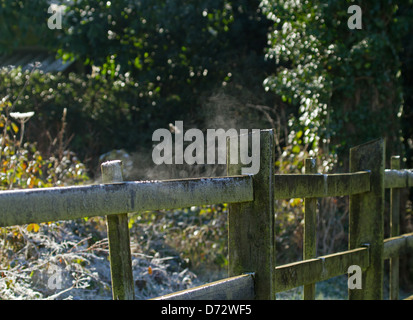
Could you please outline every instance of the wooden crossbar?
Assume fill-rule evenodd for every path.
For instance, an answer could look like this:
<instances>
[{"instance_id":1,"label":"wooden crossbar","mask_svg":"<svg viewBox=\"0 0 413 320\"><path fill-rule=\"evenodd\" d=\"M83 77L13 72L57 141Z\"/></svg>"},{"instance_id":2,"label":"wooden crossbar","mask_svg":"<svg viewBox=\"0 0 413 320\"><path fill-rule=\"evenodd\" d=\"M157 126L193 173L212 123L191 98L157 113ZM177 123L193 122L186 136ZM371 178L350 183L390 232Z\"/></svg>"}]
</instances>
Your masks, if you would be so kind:
<instances>
[{"instance_id":1,"label":"wooden crossbar","mask_svg":"<svg viewBox=\"0 0 413 320\"><path fill-rule=\"evenodd\" d=\"M274 190L276 199L303 198L330 197L343 196L361 193L370 191L370 173L365 171L361 172L338 174L276 174L274 184L275 185Z\"/></svg>"},{"instance_id":2,"label":"wooden crossbar","mask_svg":"<svg viewBox=\"0 0 413 320\"><path fill-rule=\"evenodd\" d=\"M251 273L238 276L236 276L213 282L200 286L185 290L154 298L153 300L252 300L255 298L254 287L254 274Z\"/></svg>"},{"instance_id":3,"label":"wooden crossbar","mask_svg":"<svg viewBox=\"0 0 413 320\"><path fill-rule=\"evenodd\" d=\"M63 220L71 220L79 218L148 211L153 210L183 208L198 205L252 201L253 197L252 176L229 176L227 177L205 178L170 180L127 182L82 186L5 191L0 192L0 227Z\"/></svg>"},{"instance_id":4,"label":"wooden crossbar","mask_svg":"<svg viewBox=\"0 0 413 320\"><path fill-rule=\"evenodd\" d=\"M413 233L407 233L409 234L405 234L398 236L390 238L384 240L383 257L383 259L388 259L406 254L409 250L413 250Z\"/></svg>"},{"instance_id":5,"label":"wooden crossbar","mask_svg":"<svg viewBox=\"0 0 413 320\"><path fill-rule=\"evenodd\" d=\"M291 263L276 267L276 273L275 271L276 280L275 291L280 292L288 290L296 287L326 280L347 273L348 269L351 265L357 265L364 271L369 265L369 247L363 247L355 249L327 255L312 259Z\"/></svg>"},{"instance_id":6,"label":"wooden crossbar","mask_svg":"<svg viewBox=\"0 0 413 320\"><path fill-rule=\"evenodd\" d=\"M406 170L386 169L384 173L385 175L385 188L400 188L413 187L413 171L411 170Z\"/></svg>"}]
</instances>

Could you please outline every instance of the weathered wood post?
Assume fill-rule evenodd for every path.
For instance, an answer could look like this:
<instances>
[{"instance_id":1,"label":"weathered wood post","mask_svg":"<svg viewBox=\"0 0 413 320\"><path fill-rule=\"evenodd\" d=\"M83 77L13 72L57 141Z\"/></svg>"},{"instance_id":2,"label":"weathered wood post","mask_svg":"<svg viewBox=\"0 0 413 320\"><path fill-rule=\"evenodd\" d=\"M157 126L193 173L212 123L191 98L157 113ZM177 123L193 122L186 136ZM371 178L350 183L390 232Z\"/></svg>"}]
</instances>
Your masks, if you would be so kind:
<instances>
[{"instance_id":1,"label":"weathered wood post","mask_svg":"<svg viewBox=\"0 0 413 320\"><path fill-rule=\"evenodd\" d=\"M130 240L128 224L128 217L127 212L123 214L111 215L107 215L107 227L109 246L109 253L111 270L112 294L114 300L134 300L134 284L133 280L131 259ZM120 160L106 162L101 165L102 179L103 183L114 183L123 181L121 162Z\"/></svg>"},{"instance_id":2,"label":"weathered wood post","mask_svg":"<svg viewBox=\"0 0 413 320\"><path fill-rule=\"evenodd\" d=\"M250 202L238 203L229 204L229 214L228 218L229 228L229 241L228 245L229 257L229 276L233 276L251 272L255 272L255 298L261 300L266 300L275 299L274 285L275 277L275 252L274 229L274 135L273 130L262 130L260 136L260 169L258 173L253 176L254 200ZM227 171L228 175L236 175L241 174L241 168L243 165L238 160L238 164L230 164L229 148L227 146Z\"/></svg>"},{"instance_id":3,"label":"weathered wood post","mask_svg":"<svg viewBox=\"0 0 413 320\"><path fill-rule=\"evenodd\" d=\"M391 217L390 222L390 237L394 237L400 234L400 188L390 188L390 213ZM390 296L390 300L399 300L399 256L390 259ZM400 156L393 156L391 159L391 169L400 170Z\"/></svg>"},{"instance_id":4,"label":"weathered wood post","mask_svg":"<svg viewBox=\"0 0 413 320\"><path fill-rule=\"evenodd\" d=\"M362 289L349 289L349 299L354 300L381 300L383 296L383 267L384 207L384 188L385 152L385 142L381 138L355 147L350 150L350 172L363 171L371 171L370 182L370 192L367 192L350 196L349 229L349 249L353 249L367 245L369 246L370 258L370 264L368 268L362 272Z\"/></svg>"},{"instance_id":5,"label":"weathered wood post","mask_svg":"<svg viewBox=\"0 0 413 320\"><path fill-rule=\"evenodd\" d=\"M317 205L318 198L305 198L304 201L305 210L304 215L304 230L303 253L303 260L311 259L316 257L316 243ZM317 173L317 164L315 158L310 158L305 160L305 174L313 174ZM304 300L314 300L316 291L315 290L315 283L307 285L304 286Z\"/></svg>"}]
</instances>

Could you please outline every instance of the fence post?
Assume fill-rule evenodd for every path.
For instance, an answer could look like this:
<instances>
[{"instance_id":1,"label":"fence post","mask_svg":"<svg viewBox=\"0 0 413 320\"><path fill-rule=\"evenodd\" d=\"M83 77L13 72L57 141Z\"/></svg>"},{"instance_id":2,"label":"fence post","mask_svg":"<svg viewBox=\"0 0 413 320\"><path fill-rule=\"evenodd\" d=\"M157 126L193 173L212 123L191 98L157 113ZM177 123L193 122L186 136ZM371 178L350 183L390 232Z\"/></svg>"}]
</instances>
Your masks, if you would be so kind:
<instances>
[{"instance_id":1,"label":"fence post","mask_svg":"<svg viewBox=\"0 0 413 320\"><path fill-rule=\"evenodd\" d=\"M390 222L390 237L394 237L400 234L400 188L391 188L390 191L390 213L391 217ZM390 296L390 300L399 300L399 256L390 259ZM400 170L400 156L391 156L391 169Z\"/></svg>"},{"instance_id":2,"label":"fence post","mask_svg":"<svg viewBox=\"0 0 413 320\"><path fill-rule=\"evenodd\" d=\"M349 229L349 249L354 249L365 245L369 245L370 259L370 264L368 268L362 272L362 289L349 289L349 299L354 300L381 300L383 296L383 246L384 228L383 224L384 220L384 197L385 143L383 139L378 139L359 146L354 147L350 151L350 172L363 171L369 170L371 172L370 183L370 192L363 193L350 196Z\"/></svg>"},{"instance_id":3,"label":"fence post","mask_svg":"<svg viewBox=\"0 0 413 320\"><path fill-rule=\"evenodd\" d=\"M316 215L317 211L317 198L305 198L304 201L305 210L304 213L304 227L303 260L311 259L316 257L316 223L317 219ZM312 174L317 173L317 166L315 158L310 158L305 160L305 174ZM316 291L315 290L315 283L304 286L304 300L314 300Z\"/></svg>"},{"instance_id":4,"label":"fence post","mask_svg":"<svg viewBox=\"0 0 413 320\"><path fill-rule=\"evenodd\" d=\"M274 181L274 135L273 130L262 130L260 133L260 169L258 173L253 176L254 196L254 200L250 202L238 203L229 204L228 227L228 236L229 276L234 276L249 272L255 272L254 284L255 288L255 298L259 300L268 300L275 299L274 287L275 275L275 252L274 229L274 191L273 187ZM227 146L227 171L228 175L237 175L241 173L241 168L242 164L230 164L229 148Z\"/></svg>"},{"instance_id":5,"label":"fence post","mask_svg":"<svg viewBox=\"0 0 413 320\"><path fill-rule=\"evenodd\" d=\"M112 295L114 300L134 300L134 286L132 270L129 232L128 225L128 217L127 212L123 214L111 215L107 215L107 229L109 245L109 252L111 271ZM123 182L122 170L121 166L122 162L118 160L105 162L101 165L102 179L103 183Z\"/></svg>"}]
</instances>

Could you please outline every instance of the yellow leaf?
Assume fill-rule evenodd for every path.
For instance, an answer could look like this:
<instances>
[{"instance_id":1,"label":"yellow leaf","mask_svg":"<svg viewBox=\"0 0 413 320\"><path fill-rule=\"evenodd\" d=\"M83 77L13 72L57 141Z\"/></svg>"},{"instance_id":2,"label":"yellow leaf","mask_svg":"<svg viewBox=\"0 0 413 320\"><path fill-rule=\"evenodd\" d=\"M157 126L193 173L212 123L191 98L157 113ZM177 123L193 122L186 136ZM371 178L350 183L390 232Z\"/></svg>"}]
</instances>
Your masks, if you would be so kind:
<instances>
[{"instance_id":1,"label":"yellow leaf","mask_svg":"<svg viewBox=\"0 0 413 320\"><path fill-rule=\"evenodd\" d=\"M19 129L17 125L15 123L11 122L11 124L12 128L15 133L18 133Z\"/></svg>"},{"instance_id":2,"label":"yellow leaf","mask_svg":"<svg viewBox=\"0 0 413 320\"><path fill-rule=\"evenodd\" d=\"M40 227L38 224L34 223L31 223L33 224L29 224L27 227L27 230L30 232L35 232L35 233L39 231Z\"/></svg>"},{"instance_id":3,"label":"yellow leaf","mask_svg":"<svg viewBox=\"0 0 413 320\"><path fill-rule=\"evenodd\" d=\"M296 145L292 148L292 152L297 154L298 153L300 152L300 147L297 145Z\"/></svg>"},{"instance_id":4,"label":"yellow leaf","mask_svg":"<svg viewBox=\"0 0 413 320\"><path fill-rule=\"evenodd\" d=\"M149 265L148 270L148 274L151 275L152 275L152 269Z\"/></svg>"}]
</instances>

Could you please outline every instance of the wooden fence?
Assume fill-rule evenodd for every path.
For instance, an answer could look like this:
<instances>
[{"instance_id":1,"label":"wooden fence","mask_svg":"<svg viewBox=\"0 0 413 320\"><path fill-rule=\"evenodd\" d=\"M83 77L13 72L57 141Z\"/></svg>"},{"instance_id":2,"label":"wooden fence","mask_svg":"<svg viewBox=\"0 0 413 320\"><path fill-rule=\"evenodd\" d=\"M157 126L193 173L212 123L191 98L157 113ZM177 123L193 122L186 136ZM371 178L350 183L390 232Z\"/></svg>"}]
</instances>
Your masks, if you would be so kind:
<instances>
[{"instance_id":1,"label":"wooden fence","mask_svg":"<svg viewBox=\"0 0 413 320\"><path fill-rule=\"evenodd\" d=\"M272 130L262 130L261 134L260 153L260 172L255 175L240 175L241 165L228 164L228 176L222 177L153 181L123 182L120 160L102 164L103 184L98 185L4 191L0 191L0 227L99 216L107 216L113 299L134 299L134 283L132 275L130 244L127 213L163 209L173 209L199 205L229 203L228 229L229 278L157 298L161 300L168 299L275 299L275 293L304 285L304 299L315 299L315 283L347 273L350 266L357 265L362 269L362 288L349 290L349 299L383 299L383 259L390 259L390 299L398 299L399 285L399 256L413 249L413 233L399 235L400 188L413 187L413 172L400 169L400 158L392 157L390 169L385 169L385 146L383 140L377 140L352 148L350 152L350 173L340 174L317 174L314 160L308 159L305 164L305 174L274 174L274 135ZM275 199L305 198L305 219L303 253L304 261L278 266L275 260L274 205ZM349 247L347 251L316 257L316 212L318 197L350 196L349 227ZM391 189L391 238L384 240L384 189Z\"/></svg>"}]
</instances>

